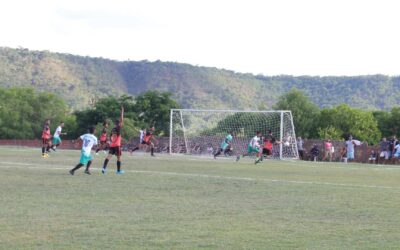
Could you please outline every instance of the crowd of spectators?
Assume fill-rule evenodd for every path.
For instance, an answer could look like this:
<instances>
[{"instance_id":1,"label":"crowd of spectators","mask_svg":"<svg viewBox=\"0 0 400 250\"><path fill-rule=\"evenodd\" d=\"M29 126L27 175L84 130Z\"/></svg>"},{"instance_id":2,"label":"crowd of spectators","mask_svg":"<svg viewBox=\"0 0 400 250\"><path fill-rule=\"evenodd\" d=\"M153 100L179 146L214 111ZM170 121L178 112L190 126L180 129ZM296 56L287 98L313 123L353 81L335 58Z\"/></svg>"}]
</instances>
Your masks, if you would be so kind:
<instances>
[{"instance_id":1,"label":"crowd of spectators","mask_svg":"<svg viewBox=\"0 0 400 250\"><path fill-rule=\"evenodd\" d=\"M373 164L395 164L400 163L400 143L395 136L388 138L382 138L378 146L368 146L366 142L361 142L355 139L350 134L342 141L336 141L334 146L333 140L329 139L325 140L321 143L315 141L307 147L305 147L305 141L300 137L298 137L297 144L300 159L314 161L340 161L345 163L352 162L357 158L359 162L367 162ZM364 150L355 150L361 148ZM363 157L359 156L363 153ZM366 157L365 154L369 154ZM359 158L366 158L362 159Z\"/></svg>"}]
</instances>

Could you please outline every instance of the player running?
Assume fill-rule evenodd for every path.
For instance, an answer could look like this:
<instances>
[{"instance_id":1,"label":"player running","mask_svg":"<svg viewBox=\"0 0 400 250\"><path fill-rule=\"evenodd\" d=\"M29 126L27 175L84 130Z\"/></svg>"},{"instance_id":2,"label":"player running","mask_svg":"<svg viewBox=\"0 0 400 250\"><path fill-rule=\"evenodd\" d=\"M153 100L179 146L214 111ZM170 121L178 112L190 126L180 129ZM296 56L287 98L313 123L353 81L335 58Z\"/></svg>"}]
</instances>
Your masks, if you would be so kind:
<instances>
[{"instance_id":1,"label":"player running","mask_svg":"<svg viewBox=\"0 0 400 250\"><path fill-rule=\"evenodd\" d=\"M101 133L100 140L100 144L96 151L96 155L98 155L98 152L101 150L103 150L104 153L106 153L105 149L106 150L108 146L107 138L108 139L107 135L108 133L108 122L105 121L103 124L102 135Z\"/></svg>"},{"instance_id":2,"label":"player running","mask_svg":"<svg viewBox=\"0 0 400 250\"><path fill-rule=\"evenodd\" d=\"M231 149L232 151L232 146L233 134L232 130L221 143L219 150L214 154L214 159L223 152L224 152L225 156Z\"/></svg>"},{"instance_id":3,"label":"player running","mask_svg":"<svg viewBox=\"0 0 400 250\"><path fill-rule=\"evenodd\" d=\"M61 135L65 135L68 133L62 133L62 130L64 126L64 122L61 122L59 126L57 128L53 136L53 140L51 148L54 151L56 151L56 149L62 142L60 137Z\"/></svg>"},{"instance_id":4,"label":"player running","mask_svg":"<svg viewBox=\"0 0 400 250\"><path fill-rule=\"evenodd\" d=\"M144 138L146 134L146 129L143 129L139 131L140 135L139 133L139 144L134 148L130 150L130 151L131 156L133 152L140 149L147 144L146 143L144 140Z\"/></svg>"},{"instance_id":5,"label":"player running","mask_svg":"<svg viewBox=\"0 0 400 250\"><path fill-rule=\"evenodd\" d=\"M46 119L43 127L42 134L41 139L42 137L42 157L45 158L49 157L48 153L50 152L51 143L50 138L51 140L50 125L50 119Z\"/></svg>"},{"instance_id":6,"label":"player running","mask_svg":"<svg viewBox=\"0 0 400 250\"><path fill-rule=\"evenodd\" d=\"M84 172L84 173L89 175L91 174L89 170L90 165L92 164L93 158L91 152L92 147L98 144L97 138L94 136L95 128L96 127L90 127L89 129L89 133L85 134L81 136L77 139L77 142L82 141L82 147L80 160L78 164L72 169L68 172L72 175L74 175L74 172L86 164L86 168Z\"/></svg>"},{"instance_id":7,"label":"player running","mask_svg":"<svg viewBox=\"0 0 400 250\"><path fill-rule=\"evenodd\" d=\"M248 148L247 153L242 156L243 157L247 155L251 155L252 153L256 153L256 157L255 164L258 164L262 159L262 152L260 146L260 144L261 132L257 131L256 134L251 140L248 145ZM236 161L239 161L240 159L240 155L238 155L236 159Z\"/></svg>"},{"instance_id":8,"label":"player running","mask_svg":"<svg viewBox=\"0 0 400 250\"><path fill-rule=\"evenodd\" d=\"M145 135L143 141L148 147L150 147L151 152L151 156L155 157L154 153L155 143L159 143L158 142L155 137L153 133L154 133L155 128L153 126L152 128L147 130Z\"/></svg>"},{"instance_id":9,"label":"player running","mask_svg":"<svg viewBox=\"0 0 400 250\"><path fill-rule=\"evenodd\" d=\"M115 121L115 126L112 130L110 139L111 141L108 155L105 160L103 165L102 172L104 174L106 173L106 169L109 161L114 154L117 158L117 169L116 174L123 174L124 172L121 168L121 157L122 153L121 146L121 138L122 140L121 134L121 130L123 125L124 109L122 105L121 108L121 112L120 119Z\"/></svg>"}]
</instances>

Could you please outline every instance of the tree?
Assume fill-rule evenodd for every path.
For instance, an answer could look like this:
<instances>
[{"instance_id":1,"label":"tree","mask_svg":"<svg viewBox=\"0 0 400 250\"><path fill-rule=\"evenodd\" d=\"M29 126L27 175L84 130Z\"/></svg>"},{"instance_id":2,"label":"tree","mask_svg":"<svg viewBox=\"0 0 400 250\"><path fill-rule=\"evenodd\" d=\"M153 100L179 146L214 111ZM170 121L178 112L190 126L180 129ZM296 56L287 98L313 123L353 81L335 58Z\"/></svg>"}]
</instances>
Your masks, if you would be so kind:
<instances>
[{"instance_id":1,"label":"tree","mask_svg":"<svg viewBox=\"0 0 400 250\"><path fill-rule=\"evenodd\" d=\"M362 110L349 107L347 104L342 104L333 108L327 109L322 109L319 119L318 126L317 130L322 131L326 130L328 128L334 128L336 134L339 133L343 135L350 134L355 138L362 141L366 141L371 144L377 143L381 136L381 134L378 128L378 124L373 115L372 112Z\"/></svg>"},{"instance_id":2,"label":"tree","mask_svg":"<svg viewBox=\"0 0 400 250\"><path fill-rule=\"evenodd\" d=\"M289 92L279 97L278 101L273 107L274 109L279 110L290 110L292 113L295 130L297 135L302 136L306 138L316 136L315 123L314 121L316 120L319 114L319 108L313 103L310 100L303 92L293 87Z\"/></svg>"},{"instance_id":3,"label":"tree","mask_svg":"<svg viewBox=\"0 0 400 250\"><path fill-rule=\"evenodd\" d=\"M63 100L56 95L44 92L37 93L31 88L0 88L0 138L7 139L27 139L40 138L45 119L50 119L52 122L52 130L62 121L67 121L73 123L69 109Z\"/></svg>"},{"instance_id":4,"label":"tree","mask_svg":"<svg viewBox=\"0 0 400 250\"><path fill-rule=\"evenodd\" d=\"M149 91L144 93L137 96L136 101L134 108L138 116L138 119L148 126L148 127L155 126L157 134L162 135L169 135L170 110L175 108L179 108L179 104L172 98L172 94L168 92Z\"/></svg>"}]
</instances>

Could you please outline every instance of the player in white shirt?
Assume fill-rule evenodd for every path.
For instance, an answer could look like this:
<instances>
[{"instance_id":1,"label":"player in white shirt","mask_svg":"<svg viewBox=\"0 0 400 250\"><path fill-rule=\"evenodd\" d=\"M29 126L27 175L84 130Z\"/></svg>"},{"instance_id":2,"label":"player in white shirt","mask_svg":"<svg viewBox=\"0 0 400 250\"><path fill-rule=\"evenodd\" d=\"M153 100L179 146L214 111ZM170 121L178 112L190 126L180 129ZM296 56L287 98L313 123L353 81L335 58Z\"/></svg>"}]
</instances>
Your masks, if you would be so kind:
<instances>
[{"instance_id":1,"label":"player in white shirt","mask_svg":"<svg viewBox=\"0 0 400 250\"><path fill-rule=\"evenodd\" d=\"M261 158L261 153L262 153L260 145L261 136L261 132L257 131L256 135L252 138L248 145L248 149L246 154L243 154L243 157L247 155L249 155L253 153L256 153L256 159L255 164L259 163L262 159ZM236 160L239 161L240 159L240 155L238 155Z\"/></svg>"},{"instance_id":2,"label":"player in white shirt","mask_svg":"<svg viewBox=\"0 0 400 250\"><path fill-rule=\"evenodd\" d=\"M62 133L62 129L64 126L64 122L61 122L59 126L57 128L53 136L53 140L51 148L53 151L57 151L55 149L61 144L61 140L60 136L62 135L66 135L68 133Z\"/></svg>"},{"instance_id":3,"label":"player in white shirt","mask_svg":"<svg viewBox=\"0 0 400 250\"><path fill-rule=\"evenodd\" d=\"M95 127L90 127L89 129L89 133L81 136L77 139L77 142L82 141L82 146L80 162L72 169L68 172L72 175L74 175L74 172L86 164L86 168L84 173L88 174L89 175L91 174L89 170L89 168L92 162L93 158L92 154L91 153L92 147L98 144L97 138L94 135L95 131Z\"/></svg>"}]
</instances>

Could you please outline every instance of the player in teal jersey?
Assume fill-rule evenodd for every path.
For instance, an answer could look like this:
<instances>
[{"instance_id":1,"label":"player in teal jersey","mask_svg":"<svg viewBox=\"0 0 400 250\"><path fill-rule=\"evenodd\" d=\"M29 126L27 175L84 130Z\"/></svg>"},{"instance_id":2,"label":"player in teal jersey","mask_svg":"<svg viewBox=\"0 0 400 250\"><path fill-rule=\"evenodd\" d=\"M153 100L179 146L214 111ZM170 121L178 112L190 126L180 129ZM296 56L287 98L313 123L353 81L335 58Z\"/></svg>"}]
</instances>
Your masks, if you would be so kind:
<instances>
[{"instance_id":1,"label":"player in teal jersey","mask_svg":"<svg viewBox=\"0 0 400 250\"><path fill-rule=\"evenodd\" d=\"M231 150L232 150L232 146L231 145L233 138L233 132L231 131L222 142L219 149L214 155L214 159L223 152L225 154Z\"/></svg>"}]
</instances>

